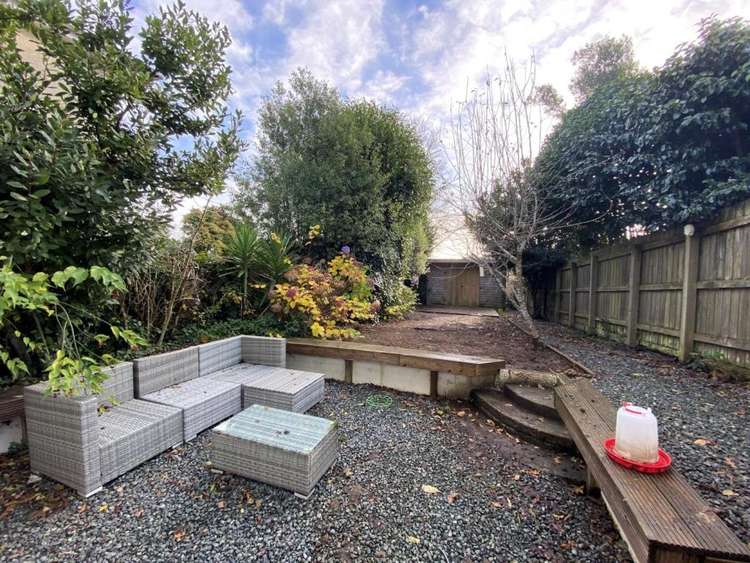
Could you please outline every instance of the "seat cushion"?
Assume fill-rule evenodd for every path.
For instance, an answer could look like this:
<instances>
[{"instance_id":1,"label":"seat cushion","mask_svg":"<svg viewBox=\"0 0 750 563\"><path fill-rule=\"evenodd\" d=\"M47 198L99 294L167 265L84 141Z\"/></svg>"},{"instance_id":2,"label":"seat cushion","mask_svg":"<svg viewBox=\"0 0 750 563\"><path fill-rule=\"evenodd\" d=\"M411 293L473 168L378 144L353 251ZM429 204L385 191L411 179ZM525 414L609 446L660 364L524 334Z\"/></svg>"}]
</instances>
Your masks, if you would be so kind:
<instances>
[{"instance_id":1,"label":"seat cushion","mask_svg":"<svg viewBox=\"0 0 750 563\"><path fill-rule=\"evenodd\" d=\"M173 446L182 442L183 436L181 411L177 408L135 399L113 407L98 417L102 481L105 483L128 471L143 462Z\"/></svg>"},{"instance_id":2,"label":"seat cushion","mask_svg":"<svg viewBox=\"0 0 750 563\"><path fill-rule=\"evenodd\" d=\"M144 400L176 407L182 410L184 439L189 440L193 438L200 432L241 411L241 384L214 379L210 376L201 377L162 389L144 396Z\"/></svg>"},{"instance_id":3,"label":"seat cushion","mask_svg":"<svg viewBox=\"0 0 750 563\"><path fill-rule=\"evenodd\" d=\"M242 384L242 405L245 409L254 404L296 412L304 412L322 399L324 392L324 374L276 367L243 363L212 374L208 377L223 381L227 381Z\"/></svg>"}]
</instances>

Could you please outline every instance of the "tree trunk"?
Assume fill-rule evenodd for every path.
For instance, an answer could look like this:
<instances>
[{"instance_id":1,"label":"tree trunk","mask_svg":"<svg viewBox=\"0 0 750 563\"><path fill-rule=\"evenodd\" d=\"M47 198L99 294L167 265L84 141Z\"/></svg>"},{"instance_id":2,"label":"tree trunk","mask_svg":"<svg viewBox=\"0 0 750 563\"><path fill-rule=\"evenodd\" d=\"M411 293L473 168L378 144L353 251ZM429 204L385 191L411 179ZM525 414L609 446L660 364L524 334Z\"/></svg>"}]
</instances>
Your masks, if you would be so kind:
<instances>
[{"instance_id":1,"label":"tree trunk","mask_svg":"<svg viewBox=\"0 0 750 563\"><path fill-rule=\"evenodd\" d=\"M522 259L519 257L514 266L513 270L507 273L505 285L503 289L507 297L518 312L528 332L534 340L534 347L538 346L541 342L541 338L535 323L529 310L529 290L524 276Z\"/></svg>"}]
</instances>

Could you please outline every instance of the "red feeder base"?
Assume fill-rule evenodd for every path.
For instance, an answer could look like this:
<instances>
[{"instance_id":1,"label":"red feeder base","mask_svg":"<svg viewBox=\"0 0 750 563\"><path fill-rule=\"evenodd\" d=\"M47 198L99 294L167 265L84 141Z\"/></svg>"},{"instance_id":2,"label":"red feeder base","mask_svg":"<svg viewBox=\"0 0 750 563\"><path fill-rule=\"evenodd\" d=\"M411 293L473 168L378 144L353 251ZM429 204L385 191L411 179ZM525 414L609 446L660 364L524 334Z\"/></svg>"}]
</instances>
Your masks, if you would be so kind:
<instances>
[{"instance_id":1,"label":"red feeder base","mask_svg":"<svg viewBox=\"0 0 750 563\"><path fill-rule=\"evenodd\" d=\"M658 454L659 458L655 463L642 463L629 460L619 455L615 449L615 438L610 438L604 441L604 447L610 459L625 467L639 472L652 474L661 473L667 471L671 465L672 461L671 456L660 447Z\"/></svg>"}]
</instances>

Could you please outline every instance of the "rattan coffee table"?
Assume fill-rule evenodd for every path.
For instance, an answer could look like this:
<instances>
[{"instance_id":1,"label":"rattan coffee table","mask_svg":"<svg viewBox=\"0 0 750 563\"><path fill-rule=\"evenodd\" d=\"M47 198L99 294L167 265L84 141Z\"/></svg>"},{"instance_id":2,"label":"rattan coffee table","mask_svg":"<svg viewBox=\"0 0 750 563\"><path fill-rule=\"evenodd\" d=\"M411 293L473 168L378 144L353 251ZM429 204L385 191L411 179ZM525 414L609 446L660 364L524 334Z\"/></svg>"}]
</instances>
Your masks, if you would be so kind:
<instances>
[{"instance_id":1,"label":"rattan coffee table","mask_svg":"<svg viewBox=\"0 0 750 563\"><path fill-rule=\"evenodd\" d=\"M321 477L335 461L338 449L338 442L335 422L321 418L258 405L253 405L212 429L211 458L214 468L293 491L303 497L308 497Z\"/></svg>"}]
</instances>

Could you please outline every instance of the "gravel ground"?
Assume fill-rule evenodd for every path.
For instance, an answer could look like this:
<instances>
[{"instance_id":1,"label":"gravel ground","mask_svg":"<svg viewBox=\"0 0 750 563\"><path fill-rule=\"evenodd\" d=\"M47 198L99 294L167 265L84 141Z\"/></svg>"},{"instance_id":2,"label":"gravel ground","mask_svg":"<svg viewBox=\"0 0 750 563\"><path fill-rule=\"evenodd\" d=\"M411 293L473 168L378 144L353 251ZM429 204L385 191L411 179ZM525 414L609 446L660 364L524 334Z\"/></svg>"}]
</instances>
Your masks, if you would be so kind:
<instances>
[{"instance_id":1,"label":"gravel ground","mask_svg":"<svg viewBox=\"0 0 750 563\"><path fill-rule=\"evenodd\" d=\"M597 338L591 338L555 324L539 323L544 339L597 373L592 383L615 404L627 401L652 408L659 421L661 445L673 456L673 463L743 541L750 542L750 383L723 383L710 379L707 375L686 368L670 357L647 351L637 351Z\"/></svg>"},{"instance_id":2,"label":"gravel ground","mask_svg":"<svg viewBox=\"0 0 750 563\"><path fill-rule=\"evenodd\" d=\"M543 469L532 468L514 455L500 456L497 451L526 448L482 419L466 403L438 403L422 397L328 381L325 400L310 413L337 419L340 424L340 456L308 502L286 492L234 476L215 474L207 464L209 436L206 432L188 445L162 455L107 485L104 491L85 502L46 480L27 486L28 473L23 456L0 458L0 469L5 485L5 512L0 518L0 560L86 560L90 561L181 560L213 561L246 559L265 561L350 560L429 561L610 561L627 559L627 554L601 502L582 495L582 488ZM375 411L364 403L372 393L388 394L395 400L392 408ZM424 492L423 484L438 488L439 492ZM557 457L549 463L571 463Z\"/></svg>"}]
</instances>

